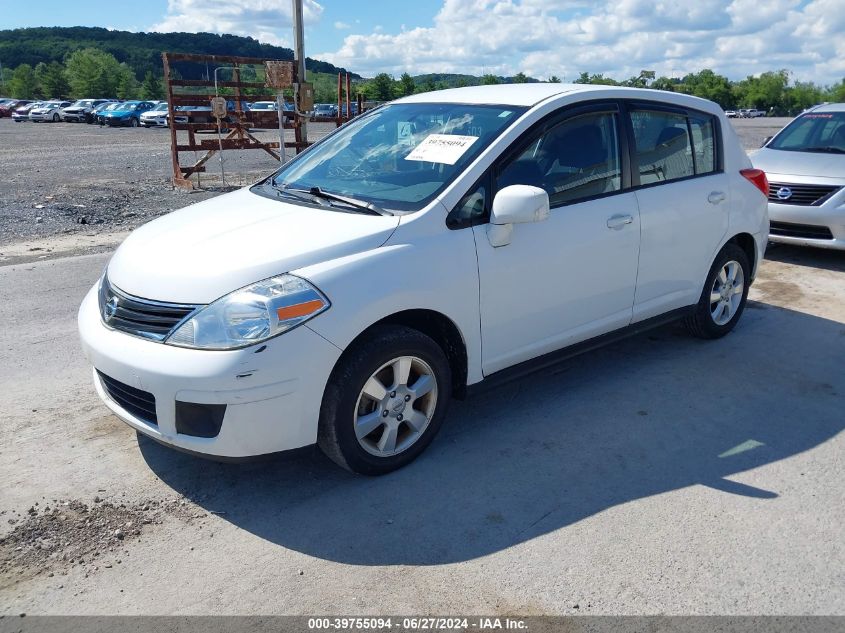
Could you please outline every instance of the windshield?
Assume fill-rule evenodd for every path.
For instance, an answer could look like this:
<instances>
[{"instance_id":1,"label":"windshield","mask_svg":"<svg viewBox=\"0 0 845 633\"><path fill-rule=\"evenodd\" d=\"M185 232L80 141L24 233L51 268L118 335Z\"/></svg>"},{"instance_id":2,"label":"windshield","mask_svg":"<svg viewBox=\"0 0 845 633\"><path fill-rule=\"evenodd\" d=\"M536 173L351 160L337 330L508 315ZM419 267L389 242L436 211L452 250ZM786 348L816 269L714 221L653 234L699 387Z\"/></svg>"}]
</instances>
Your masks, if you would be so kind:
<instances>
[{"instance_id":1,"label":"windshield","mask_svg":"<svg viewBox=\"0 0 845 633\"><path fill-rule=\"evenodd\" d=\"M845 111L838 112L813 112L802 115L795 119L774 138L766 147L773 149L792 151L845 153Z\"/></svg>"},{"instance_id":2,"label":"windshield","mask_svg":"<svg viewBox=\"0 0 845 633\"><path fill-rule=\"evenodd\" d=\"M152 111L165 111L169 108L167 103L160 103L155 105L152 109Z\"/></svg>"},{"instance_id":3,"label":"windshield","mask_svg":"<svg viewBox=\"0 0 845 633\"><path fill-rule=\"evenodd\" d=\"M387 105L350 122L336 133L286 165L272 179L277 188L309 190L316 188L326 192L352 197L390 210L413 211L422 208L450 182L511 123L523 112L525 108L506 106L427 103Z\"/></svg>"},{"instance_id":4,"label":"windshield","mask_svg":"<svg viewBox=\"0 0 845 633\"><path fill-rule=\"evenodd\" d=\"M271 102L259 102L253 104L250 109L255 110L262 110L273 109L275 108L275 104Z\"/></svg>"}]
</instances>

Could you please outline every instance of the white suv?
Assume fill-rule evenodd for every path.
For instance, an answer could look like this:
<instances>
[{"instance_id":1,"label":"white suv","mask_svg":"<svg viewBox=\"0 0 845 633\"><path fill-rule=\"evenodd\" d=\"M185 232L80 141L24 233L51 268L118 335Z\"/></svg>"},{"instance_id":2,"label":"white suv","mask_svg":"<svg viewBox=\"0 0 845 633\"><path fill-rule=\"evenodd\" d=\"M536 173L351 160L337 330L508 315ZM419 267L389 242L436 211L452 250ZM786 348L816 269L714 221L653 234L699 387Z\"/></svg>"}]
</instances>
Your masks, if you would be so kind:
<instances>
[{"instance_id":1,"label":"white suv","mask_svg":"<svg viewBox=\"0 0 845 633\"><path fill-rule=\"evenodd\" d=\"M601 86L522 84L448 90L403 98L354 119L256 185L188 207L139 228L122 244L79 310L79 328L98 394L112 411L139 432L180 449L213 456L245 457L317 443L338 464L359 473L380 474L407 464L424 450L442 425L450 399L481 383L516 376L618 336L683 317L693 334L708 339L726 335L738 322L767 239L766 176L752 167L719 105L681 94Z\"/></svg>"}]
</instances>

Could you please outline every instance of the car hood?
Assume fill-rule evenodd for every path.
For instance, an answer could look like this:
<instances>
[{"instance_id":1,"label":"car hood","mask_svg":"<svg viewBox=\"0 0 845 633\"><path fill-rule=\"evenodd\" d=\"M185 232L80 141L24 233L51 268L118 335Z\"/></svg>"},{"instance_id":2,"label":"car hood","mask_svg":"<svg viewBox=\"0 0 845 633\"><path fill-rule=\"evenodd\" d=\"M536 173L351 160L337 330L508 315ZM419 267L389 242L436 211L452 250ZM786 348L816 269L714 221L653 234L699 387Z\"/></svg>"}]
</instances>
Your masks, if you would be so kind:
<instances>
[{"instance_id":1,"label":"car hood","mask_svg":"<svg viewBox=\"0 0 845 633\"><path fill-rule=\"evenodd\" d=\"M268 198L244 189L196 204L153 221L134 231L118 249L107 267L110 282L125 292L139 297L166 302L206 304L232 291L257 281L306 266L376 248L384 243L399 223L399 216L375 216L302 206Z\"/></svg>"},{"instance_id":2,"label":"car hood","mask_svg":"<svg viewBox=\"0 0 845 633\"><path fill-rule=\"evenodd\" d=\"M112 110L107 112L101 113L105 116L109 116L113 117L116 116L121 117L119 116L124 116L133 112L132 110Z\"/></svg>"},{"instance_id":3,"label":"car hood","mask_svg":"<svg viewBox=\"0 0 845 633\"><path fill-rule=\"evenodd\" d=\"M789 151L762 148L749 155L755 168L761 169L769 175L787 175L832 178L842 179L845 174L845 154L833 154L829 153Z\"/></svg>"}]
</instances>

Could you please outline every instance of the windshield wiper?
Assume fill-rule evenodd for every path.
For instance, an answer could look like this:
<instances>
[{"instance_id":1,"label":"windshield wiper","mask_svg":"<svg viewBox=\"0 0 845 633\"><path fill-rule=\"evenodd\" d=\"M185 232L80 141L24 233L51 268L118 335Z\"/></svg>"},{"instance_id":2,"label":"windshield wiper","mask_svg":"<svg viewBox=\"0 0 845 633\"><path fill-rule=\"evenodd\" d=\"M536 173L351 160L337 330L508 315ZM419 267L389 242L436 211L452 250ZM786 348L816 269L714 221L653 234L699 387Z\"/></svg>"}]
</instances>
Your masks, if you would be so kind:
<instances>
[{"instance_id":1,"label":"windshield wiper","mask_svg":"<svg viewBox=\"0 0 845 633\"><path fill-rule=\"evenodd\" d=\"M820 146L816 147L809 147L804 149L804 151L815 152L838 153L845 153L845 150L837 147L829 146Z\"/></svg>"},{"instance_id":2,"label":"windshield wiper","mask_svg":"<svg viewBox=\"0 0 845 633\"><path fill-rule=\"evenodd\" d=\"M363 212L374 215L392 215L394 214L372 203L341 195L323 191L318 187L312 187L309 189L298 189L285 186L276 188L279 192L286 193L302 199L309 199L313 202L315 198L325 200L330 203L334 201Z\"/></svg>"}]
</instances>

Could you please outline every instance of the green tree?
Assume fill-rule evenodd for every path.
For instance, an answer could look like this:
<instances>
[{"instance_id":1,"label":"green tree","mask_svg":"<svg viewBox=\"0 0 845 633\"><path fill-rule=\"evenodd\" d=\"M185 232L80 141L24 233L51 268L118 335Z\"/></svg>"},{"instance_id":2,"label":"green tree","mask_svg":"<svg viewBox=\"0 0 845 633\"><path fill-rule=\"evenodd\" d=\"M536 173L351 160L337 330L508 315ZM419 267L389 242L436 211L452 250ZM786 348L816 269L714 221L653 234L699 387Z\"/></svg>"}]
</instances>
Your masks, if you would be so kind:
<instances>
[{"instance_id":1,"label":"green tree","mask_svg":"<svg viewBox=\"0 0 845 633\"><path fill-rule=\"evenodd\" d=\"M437 86L432 77L427 77L423 83L418 87L418 92L423 93L428 92L432 92L437 90Z\"/></svg>"},{"instance_id":2,"label":"green tree","mask_svg":"<svg viewBox=\"0 0 845 633\"><path fill-rule=\"evenodd\" d=\"M35 75L45 97L50 98L63 98L68 96L70 92L70 87L66 78L64 66L57 62L53 62L46 64L42 62L37 65L35 69Z\"/></svg>"},{"instance_id":3,"label":"green tree","mask_svg":"<svg viewBox=\"0 0 845 633\"><path fill-rule=\"evenodd\" d=\"M40 87L37 78L33 69L29 64L21 64L15 69L9 82L9 89L13 97L21 99L33 99L41 96Z\"/></svg>"},{"instance_id":4,"label":"green tree","mask_svg":"<svg viewBox=\"0 0 845 633\"><path fill-rule=\"evenodd\" d=\"M736 97L730 82L727 77L717 74L708 68L696 73L690 73L682 78L679 91L716 102L723 108L729 108L735 105Z\"/></svg>"},{"instance_id":5,"label":"green tree","mask_svg":"<svg viewBox=\"0 0 845 633\"><path fill-rule=\"evenodd\" d=\"M783 112L777 112L780 113L794 115L808 108L825 100L825 91L811 82L796 82L793 87L787 88L784 97Z\"/></svg>"},{"instance_id":6,"label":"green tree","mask_svg":"<svg viewBox=\"0 0 845 633\"><path fill-rule=\"evenodd\" d=\"M399 82L400 84L400 91L403 96L413 95L416 89L414 79L406 72L401 75Z\"/></svg>"},{"instance_id":7,"label":"green tree","mask_svg":"<svg viewBox=\"0 0 845 633\"><path fill-rule=\"evenodd\" d=\"M164 90L161 81L153 75L152 71L147 71L141 86L140 92L143 99L152 100L161 100L164 94Z\"/></svg>"},{"instance_id":8,"label":"green tree","mask_svg":"<svg viewBox=\"0 0 845 633\"><path fill-rule=\"evenodd\" d=\"M525 83L528 81L528 77L521 71L514 76L513 75L512 82L515 83Z\"/></svg>"},{"instance_id":9,"label":"green tree","mask_svg":"<svg viewBox=\"0 0 845 633\"><path fill-rule=\"evenodd\" d=\"M137 99L140 92L140 85L131 69L125 64L120 64L120 68L118 78L116 94L118 98L125 99Z\"/></svg>"},{"instance_id":10,"label":"green tree","mask_svg":"<svg viewBox=\"0 0 845 633\"><path fill-rule=\"evenodd\" d=\"M379 101L388 101L394 99L394 81L392 77L386 73L380 73L367 84L366 89L368 96L372 99Z\"/></svg>"},{"instance_id":11,"label":"green tree","mask_svg":"<svg viewBox=\"0 0 845 633\"><path fill-rule=\"evenodd\" d=\"M123 71L121 65L113 55L94 48L85 48L73 52L67 59L66 64L67 68L66 73L71 89L71 93L78 98L104 98L116 96L119 84L123 76Z\"/></svg>"},{"instance_id":12,"label":"green tree","mask_svg":"<svg viewBox=\"0 0 845 633\"><path fill-rule=\"evenodd\" d=\"M673 92L677 91L678 80L670 78L663 76L661 76L652 81L649 87L653 89L660 90L669 91Z\"/></svg>"},{"instance_id":13,"label":"green tree","mask_svg":"<svg viewBox=\"0 0 845 633\"><path fill-rule=\"evenodd\" d=\"M612 85L618 85L620 84L611 78L606 78L602 73L589 75L587 72L582 72L579 76L573 83L580 84L589 84Z\"/></svg>"},{"instance_id":14,"label":"green tree","mask_svg":"<svg viewBox=\"0 0 845 633\"><path fill-rule=\"evenodd\" d=\"M555 75L551 75L547 80L548 83L561 83L561 79L557 76Z\"/></svg>"},{"instance_id":15,"label":"green tree","mask_svg":"<svg viewBox=\"0 0 845 633\"><path fill-rule=\"evenodd\" d=\"M837 84L835 84L829 88L827 96L827 100L835 102L845 102L845 79Z\"/></svg>"},{"instance_id":16,"label":"green tree","mask_svg":"<svg viewBox=\"0 0 845 633\"><path fill-rule=\"evenodd\" d=\"M484 74L481 80L481 85L495 85L500 83L498 77L492 74Z\"/></svg>"},{"instance_id":17,"label":"green tree","mask_svg":"<svg viewBox=\"0 0 845 633\"><path fill-rule=\"evenodd\" d=\"M759 77L749 76L735 85L735 93L739 98L740 106L765 110L782 108L784 102L784 98L789 78L789 70L784 69L777 71L763 72Z\"/></svg>"}]
</instances>

